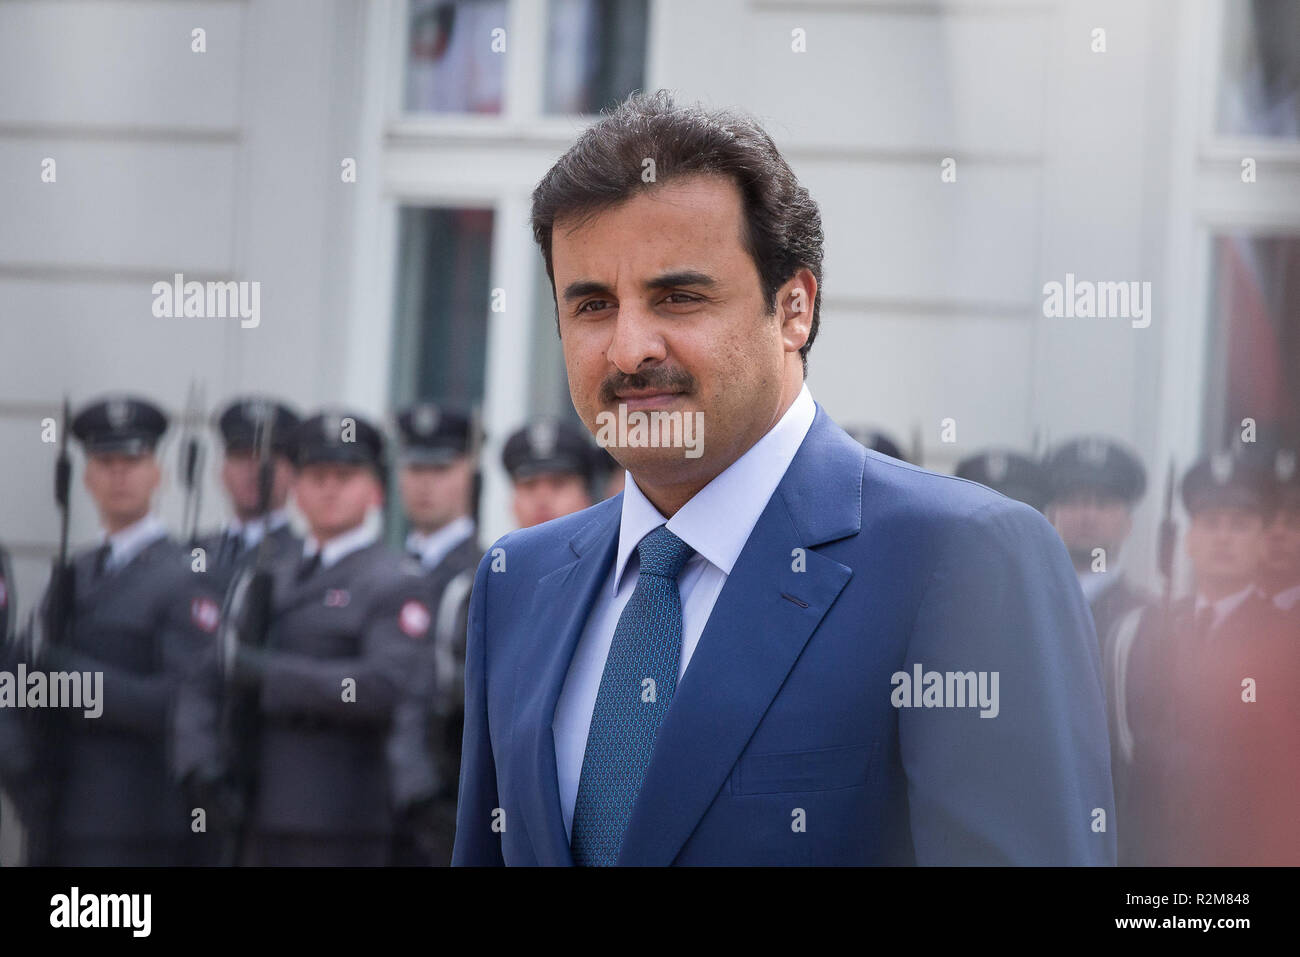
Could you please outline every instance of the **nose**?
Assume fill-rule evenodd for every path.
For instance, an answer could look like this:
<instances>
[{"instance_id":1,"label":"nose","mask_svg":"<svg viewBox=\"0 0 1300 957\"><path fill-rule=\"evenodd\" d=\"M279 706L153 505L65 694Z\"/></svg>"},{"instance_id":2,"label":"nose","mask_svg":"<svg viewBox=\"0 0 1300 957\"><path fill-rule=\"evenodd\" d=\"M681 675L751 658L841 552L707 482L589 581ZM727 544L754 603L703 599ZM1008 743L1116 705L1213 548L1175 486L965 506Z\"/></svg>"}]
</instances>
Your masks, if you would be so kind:
<instances>
[{"instance_id":1,"label":"nose","mask_svg":"<svg viewBox=\"0 0 1300 957\"><path fill-rule=\"evenodd\" d=\"M633 375L646 363L654 364L666 358L666 344L658 328L658 318L639 304L621 305L614 321L614 329L607 352L607 359L626 375Z\"/></svg>"}]
</instances>

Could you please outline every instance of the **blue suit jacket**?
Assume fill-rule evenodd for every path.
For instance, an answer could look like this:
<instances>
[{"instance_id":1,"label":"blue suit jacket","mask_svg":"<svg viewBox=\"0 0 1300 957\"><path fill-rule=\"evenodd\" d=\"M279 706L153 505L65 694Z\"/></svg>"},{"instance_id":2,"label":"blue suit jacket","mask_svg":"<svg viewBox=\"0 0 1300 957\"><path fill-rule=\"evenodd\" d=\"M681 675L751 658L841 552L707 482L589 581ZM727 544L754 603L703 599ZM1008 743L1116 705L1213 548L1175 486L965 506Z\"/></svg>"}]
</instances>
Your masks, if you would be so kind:
<instances>
[{"instance_id":1,"label":"blue suit jacket","mask_svg":"<svg viewBox=\"0 0 1300 957\"><path fill-rule=\"evenodd\" d=\"M1108 741L1097 643L1090 614L1061 541L1039 512L976 484L916 468L863 449L818 407L811 429L756 525L722 590L662 725L619 857L620 864L1112 864L1116 856ZM466 710L454 864L571 865L560 805L552 725L556 704L585 621L615 557L622 495L579 513L503 536L480 562L472 595L465 674ZM916 664L925 672L998 672L999 713L982 719L979 707L897 707L896 671L912 675Z\"/></svg>"}]
</instances>

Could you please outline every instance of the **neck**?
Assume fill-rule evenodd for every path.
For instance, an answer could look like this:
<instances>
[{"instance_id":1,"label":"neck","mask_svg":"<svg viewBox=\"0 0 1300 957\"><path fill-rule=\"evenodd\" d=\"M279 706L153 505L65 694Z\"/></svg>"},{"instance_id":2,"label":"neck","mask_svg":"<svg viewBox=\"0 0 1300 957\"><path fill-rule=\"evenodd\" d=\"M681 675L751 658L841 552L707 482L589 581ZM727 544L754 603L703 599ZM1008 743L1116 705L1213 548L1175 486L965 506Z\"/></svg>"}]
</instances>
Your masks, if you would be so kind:
<instances>
[{"instance_id":1,"label":"neck","mask_svg":"<svg viewBox=\"0 0 1300 957\"><path fill-rule=\"evenodd\" d=\"M137 523L143 519L148 515L148 510L140 513L128 516L123 515L113 516L105 516L103 520L103 526L108 535L113 535Z\"/></svg>"},{"instance_id":2,"label":"neck","mask_svg":"<svg viewBox=\"0 0 1300 957\"><path fill-rule=\"evenodd\" d=\"M412 527L416 533L425 536L431 535L468 516L467 512L454 515L444 521L437 523L425 523L421 524L413 523Z\"/></svg>"}]
</instances>

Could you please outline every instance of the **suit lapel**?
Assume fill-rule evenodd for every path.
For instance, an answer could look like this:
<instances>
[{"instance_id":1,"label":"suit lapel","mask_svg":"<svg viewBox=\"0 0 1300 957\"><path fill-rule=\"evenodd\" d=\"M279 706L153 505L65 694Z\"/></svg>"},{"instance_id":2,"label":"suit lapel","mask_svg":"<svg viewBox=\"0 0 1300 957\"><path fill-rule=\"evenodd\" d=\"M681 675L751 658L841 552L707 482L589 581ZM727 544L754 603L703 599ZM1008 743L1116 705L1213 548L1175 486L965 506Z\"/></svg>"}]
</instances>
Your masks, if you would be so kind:
<instances>
[{"instance_id":1,"label":"suit lapel","mask_svg":"<svg viewBox=\"0 0 1300 957\"><path fill-rule=\"evenodd\" d=\"M812 427L750 536L720 594L658 734L650 766L629 823L618 864L660 866L671 864L718 792L813 632L851 577L852 570L810 548L860 532L864 450L837 428L819 406ZM802 549L806 568L797 572L795 549Z\"/></svg>"},{"instance_id":2,"label":"suit lapel","mask_svg":"<svg viewBox=\"0 0 1300 957\"><path fill-rule=\"evenodd\" d=\"M569 544L576 558L540 579L524 627L555 621L554 630L539 632L535 640L528 642L515 677L515 714L526 738L521 743L521 810L540 865L573 865L560 805L554 735L552 729L557 702L576 647L599 589L606 581L616 553L622 499L620 495L596 506L597 513Z\"/></svg>"}]
</instances>

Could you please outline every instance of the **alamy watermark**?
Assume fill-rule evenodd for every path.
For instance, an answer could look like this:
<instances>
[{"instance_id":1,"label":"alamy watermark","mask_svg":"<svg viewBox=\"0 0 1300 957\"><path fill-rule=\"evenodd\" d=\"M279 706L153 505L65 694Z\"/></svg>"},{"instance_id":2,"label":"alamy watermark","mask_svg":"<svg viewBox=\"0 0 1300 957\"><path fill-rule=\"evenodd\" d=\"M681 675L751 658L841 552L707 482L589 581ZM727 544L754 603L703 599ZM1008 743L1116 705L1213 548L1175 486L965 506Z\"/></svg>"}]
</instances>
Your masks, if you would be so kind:
<instances>
[{"instance_id":1,"label":"alamy watermark","mask_svg":"<svg viewBox=\"0 0 1300 957\"><path fill-rule=\"evenodd\" d=\"M0 671L0 708L81 708L86 718L94 719L101 716L103 708L102 698L103 672L58 671L54 672L28 671L25 663L19 663L15 672Z\"/></svg>"},{"instance_id":2,"label":"alamy watermark","mask_svg":"<svg viewBox=\"0 0 1300 957\"><path fill-rule=\"evenodd\" d=\"M154 283L151 290L153 295L152 314L159 318L240 318L241 328L256 328L260 323L260 281L210 281L203 283L196 281L186 282L182 273L176 273L171 283L163 281Z\"/></svg>"},{"instance_id":3,"label":"alamy watermark","mask_svg":"<svg viewBox=\"0 0 1300 957\"><path fill-rule=\"evenodd\" d=\"M891 676L891 683L894 687L890 701L895 708L980 708L980 718L995 718L999 712L999 672L951 672L925 671L920 663L915 663L912 672L898 671Z\"/></svg>"},{"instance_id":4,"label":"alamy watermark","mask_svg":"<svg viewBox=\"0 0 1300 957\"><path fill-rule=\"evenodd\" d=\"M1152 293L1150 281L1095 282L1088 280L1076 280L1074 273L1066 273L1065 282L1049 281L1043 285L1043 316L1050 318L1130 318L1132 328L1146 328L1151 324Z\"/></svg>"},{"instance_id":5,"label":"alamy watermark","mask_svg":"<svg viewBox=\"0 0 1300 957\"><path fill-rule=\"evenodd\" d=\"M699 410L691 412L657 410L628 412L625 402L619 404L617 413L605 411L597 413L595 439L600 448L683 448L686 459L701 457L704 426L704 412Z\"/></svg>"}]
</instances>

